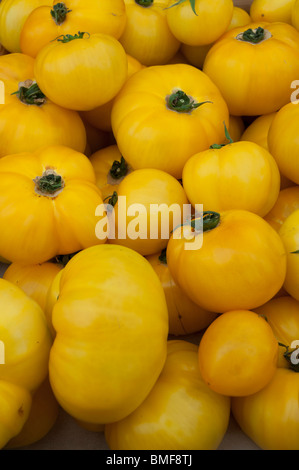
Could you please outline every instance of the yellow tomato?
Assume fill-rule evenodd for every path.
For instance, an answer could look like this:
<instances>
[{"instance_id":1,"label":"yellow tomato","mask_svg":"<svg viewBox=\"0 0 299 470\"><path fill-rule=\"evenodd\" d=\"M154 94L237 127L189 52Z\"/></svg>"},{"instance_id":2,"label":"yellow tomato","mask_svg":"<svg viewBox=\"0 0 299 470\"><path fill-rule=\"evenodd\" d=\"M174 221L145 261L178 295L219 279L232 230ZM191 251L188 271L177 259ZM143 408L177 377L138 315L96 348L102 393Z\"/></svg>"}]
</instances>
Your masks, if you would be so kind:
<instances>
[{"instance_id":1,"label":"yellow tomato","mask_svg":"<svg viewBox=\"0 0 299 470\"><path fill-rule=\"evenodd\" d=\"M44 94L53 102L68 109L79 111L84 111L93 109L108 102L119 92L127 77L127 56L120 42L112 36L104 34L91 34L83 32L78 32L72 36L65 35L51 42L42 48L36 57L34 70L37 83Z\"/></svg>"},{"instance_id":2,"label":"yellow tomato","mask_svg":"<svg viewBox=\"0 0 299 470\"><path fill-rule=\"evenodd\" d=\"M147 260L150 262L158 276L162 284L164 291L168 308L169 320L169 334L177 336L190 334L198 332L206 328L217 316L215 313L208 312L201 308L192 301L173 280L167 265L166 254L166 250L164 250L159 254L154 254L147 257Z\"/></svg>"},{"instance_id":3,"label":"yellow tomato","mask_svg":"<svg viewBox=\"0 0 299 470\"><path fill-rule=\"evenodd\" d=\"M141 255L125 247L107 244L89 248L78 253L67 263L60 278L59 297L53 308L52 319L56 335L51 351L49 365L50 382L55 396L62 407L74 418L87 423L103 424L120 420L132 412L141 404L151 390L162 370L166 357L168 330L168 314L163 288L151 265Z\"/></svg>"},{"instance_id":4,"label":"yellow tomato","mask_svg":"<svg viewBox=\"0 0 299 470\"><path fill-rule=\"evenodd\" d=\"M279 346L272 329L265 319L252 311L244 310L235 310L223 313L206 329L199 343L198 356L200 371L203 379L212 390L220 394L230 396L246 396L257 392L266 386L274 376L277 365Z\"/></svg>"},{"instance_id":5,"label":"yellow tomato","mask_svg":"<svg viewBox=\"0 0 299 470\"><path fill-rule=\"evenodd\" d=\"M267 150L252 142L233 142L223 146L219 145L194 155L184 165L182 180L188 199L193 205L202 203L205 210L212 209L219 212L231 209L241 209L251 211L263 217L271 210L277 199L280 188L280 174L275 160Z\"/></svg>"},{"instance_id":6,"label":"yellow tomato","mask_svg":"<svg viewBox=\"0 0 299 470\"><path fill-rule=\"evenodd\" d=\"M206 149L215 142L221 141L225 138L223 122L229 125L229 116L226 103L215 85L203 72L188 64L167 64L167 65L147 67L130 77L114 101L111 118L113 131L118 147L128 163L135 169L146 168L156 168L167 172L177 178L181 178L183 167L188 158L197 152Z\"/></svg>"},{"instance_id":7,"label":"yellow tomato","mask_svg":"<svg viewBox=\"0 0 299 470\"><path fill-rule=\"evenodd\" d=\"M181 45L180 49L184 56L188 61L190 64L200 69L202 69L207 54L211 47L212 47L213 43L212 44L197 46L192 46L185 44L181 44Z\"/></svg>"},{"instance_id":8,"label":"yellow tomato","mask_svg":"<svg viewBox=\"0 0 299 470\"><path fill-rule=\"evenodd\" d=\"M55 277L62 268L62 264L51 262L45 262L45 263L34 265L26 264L12 263L6 270L3 276L3 278L18 286L20 288L30 297L37 302L44 311L48 292Z\"/></svg>"},{"instance_id":9,"label":"yellow tomato","mask_svg":"<svg viewBox=\"0 0 299 470\"><path fill-rule=\"evenodd\" d=\"M293 186L284 189L280 191L276 202L273 207L270 211L264 218L275 230L279 231L282 225L289 215L296 210L299 210L299 186Z\"/></svg>"},{"instance_id":10,"label":"yellow tomato","mask_svg":"<svg viewBox=\"0 0 299 470\"><path fill-rule=\"evenodd\" d=\"M45 262L60 254L64 255L77 252L81 249L104 242L96 237L95 230L96 223L99 219L95 215L96 208L103 203L100 192L95 183L95 175L92 165L86 156L69 148L60 146L50 146L34 153L21 153L0 158L0 220L1 228L0 239L1 255L13 262L29 264L36 264Z\"/></svg>"},{"instance_id":11,"label":"yellow tomato","mask_svg":"<svg viewBox=\"0 0 299 470\"><path fill-rule=\"evenodd\" d=\"M236 142L240 140L242 135L243 134L245 129L245 125L242 117L240 116L234 116L230 115L229 120L228 132L231 138L234 142ZM226 138L224 142L224 143L228 143Z\"/></svg>"},{"instance_id":12,"label":"yellow tomato","mask_svg":"<svg viewBox=\"0 0 299 470\"><path fill-rule=\"evenodd\" d=\"M30 13L37 7L48 4L48 0L2 0L0 3L0 42L8 52L21 52L20 41L20 37L21 31L26 20Z\"/></svg>"},{"instance_id":13,"label":"yellow tomato","mask_svg":"<svg viewBox=\"0 0 299 470\"><path fill-rule=\"evenodd\" d=\"M275 116L276 116L276 112L260 116L254 119L252 123L246 127L240 139L242 141L246 141L253 142L261 146L267 150L269 150L268 145L268 135L269 129L272 123Z\"/></svg>"},{"instance_id":14,"label":"yellow tomato","mask_svg":"<svg viewBox=\"0 0 299 470\"><path fill-rule=\"evenodd\" d=\"M298 79L299 73L299 53L298 49L299 33L294 27L285 23L251 23L245 27L234 28L223 35L209 51L204 62L203 70L211 79L220 90L228 106L230 114L241 116L257 116L271 113L276 111L289 102L291 93L290 88L292 82Z\"/></svg>"},{"instance_id":15,"label":"yellow tomato","mask_svg":"<svg viewBox=\"0 0 299 470\"><path fill-rule=\"evenodd\" d=\"M185 214L184 209L188 208L189 203L184 190L182 186L174 177L163 171L154 169L141 169L133 171L125 177L119 185L117 192L117 200L114 206L114 225L112 219L111 226L113 229L109 234L108 238L110 243L126 246L134 250L143 255L149 255L157 253L166 247L172 231L176 226L183 223Z\"/></svg>"},{"instance_id":16,"label":"yellow tomato","mask_svg":"<svg viewBox=\"0 0 299 470\"><path fill-rule=\"evenodd\" d=\"M14 80L18 82L24 81L28 79L33 79L34 75L34 61L31 57L21 53L10 53L0 57L0 80Z\"/></svg>"},{"instance_id":17,"label":"yellow tomato","mask_svg":"<svg viewBox=\"0 0 299 470\"><path fill-rule=\"evenodd\" d=\"M286 272L286 253L282 242L276 231L261 217L251 212L242 210L229 210L219 214L214 212L204 212L202 217L203 221L203 233L200 227L182 227L175 230L170 239L167 248L167 260L170 271L175 281L194 302L206 310L221 313L231 310L250 310L259 306L269 300L279 291L283 284Z\"/></svg>"},{"instance_id":18,"label":"yellow tomato","mask_svg":"<svg viewBox=\"0 0 299 470\"><path fill-rule=\"evenodd\" d=\"M226 31L228 31L237 27L249 25L252 21L252 19L247 11L243 8L236 6L234 6L233 11L233 15L229 26Z\"/></svg>"},{"instance_id":19,"label":"yellow tomato","mask_svg":"<svg viewBox=\"0 0 299 470\"><path fill-rule=\"evenodd\" d=\"M269 22L282 22L292 24L291 20L292 10L295 0L253 0L250 7L250 14L252 21L256 22L260 21Z\"/></svg>"},{"instance_id":20,"label":"yellow tomato","mask_svg":"<svg viewBox=\"0 0 299 470\"><path fill-rule=\"evenodd\" d=\"M230 414L230 399L211 391L202 379L198 368L197 351L197 346L186 341L175 340L168 342L167 357L163 370L151 391L141 405L127 417L119 421L105 426L105 436L110 450L166 450L217 450L227 430Z\"/></svg>"},{"instance_id":21,"label":"yellow tomato","mask_svg":"<svg viewBox=\"0 0 299 470\"><path fill-rule=\"evenodd\" d=\"M207 1L197 0L194 1L194 9L191 1L179 1L173 0L168 2L167 17L167 21L170 29L175 37L182 43L194 46L210 44L218 39L228 28L232 18L234 5L232 0L211 0Z\"/></svg>"},{"instance_id":22,"label":"yellow tomato","mask_svg":"<svg viewBox=\"0 0 299 470\"><path fill-rule=\"evenodd\" d=\"M299 450L298 440L299 426L299 409L298 405L299 383L299 374L291 370L283 368L277 368L276 372L274 377L268 385L260 391L252 395L245 397L237 397L232 399L232 412L236 421L244 433L263 450Z\"/></svg>"},{"instance_id":23,"label":"yellow tomato","mask_svg":"<svg viewBox=\"0 0 299 470\"><path fill-rule=\"evenodd\" d=\"M101 0L100 2L92 0L67 0L66 3L55 1L44 2L44 5L34 9L27 18L22 28L20 36L20 47L23 53L36 57L38 53L43 47L56 38L61 35L72 34L79 31L87 31L91 34L100 33L107 34L118 39L122 33L124 29L126 21L126 16L124 0Z\"/></svg>"},{"instance_id":24,"label":"yellow tomato","mask_svg":"<svg viewBox=\"0 0 299 470\"><path fill-rule=\"evenodd\" d=\"M299 300L299 230L299 209L296 209L285 219L280 228L278 232L285 247L287 263L287 268L286 275L283 287L287 293L297 300Z\"/></svg>"},{"instance_id":25,"label":"yellow tomato","mask_svg":"<svg viewBox=\"0 0 299 470\"><path fill-rule=\"evenodd\" d=\"M297 0L295 0L293 4L291 15L291 23L298 31L299 29L299 1Z\"/></svg>"},{"instance_id":26,"label":"yellow tomato","mask_svg":"<svg viewBox=\"0 0 299 470\"><path fill-rule=\"evenodd\" d=\"M124 0L126 9L126 24L123 32L119 40L128 54L134 57L144 65L148 66L153 65L162 65L167 63L176 53L180 46L180 42L172 33L169 28L166 17L166 10L169 0Z\"/></svg>"},{"instance_id":27,"label":"yellow tomato","mask_svg":"<svg viewBox=\"0 0 299 470\"><path fill-rule=\"evenodd\" d=\"M30 445L36 443L47 435L56 423L60 409L57 401L55 398L48 379L48 376L37 390L33 393L30 413L20 433L18 434L9 441L5 448L8 449L14 449Z\"/></svg>"},{"instance_id":28,"label":"yellow tomato","mask_svg":"<svg viewBox=\"0 0 299 470\"><path fill-rule=\"evenodd\" d=\"M117 145L113 144L97 151L89 157L94 169L96 177L96 184L101 191L103 200L107 202L107 198L111 197L115 190L117 193L120 182L133 170L128 165L118 149Z\"/></svg>"}]
</instances>

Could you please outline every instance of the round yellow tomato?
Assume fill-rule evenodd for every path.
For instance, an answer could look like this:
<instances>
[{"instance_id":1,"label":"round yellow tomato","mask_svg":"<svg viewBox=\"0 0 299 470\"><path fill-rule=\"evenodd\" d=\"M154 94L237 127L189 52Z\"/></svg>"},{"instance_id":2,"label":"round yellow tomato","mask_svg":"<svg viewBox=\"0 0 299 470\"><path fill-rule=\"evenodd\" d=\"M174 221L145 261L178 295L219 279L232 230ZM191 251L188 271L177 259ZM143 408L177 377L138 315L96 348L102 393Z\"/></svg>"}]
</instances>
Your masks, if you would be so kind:
<instances>
[{"instance_id":1,"label":"round yellow tomato","mask_svg":"<svg viewBox=\"0 0 299 470\"><path fill-rule=\"evenodd\" d=\"M119 184L132 170L128 165L118 149L117 145L113 144L97 151L90 156L89 159L93 166L96 176L96 184L101 191L103 200L105 201L113 195L114 191L118 191Z\"/></svg>"},{"instance_id":2,"label":"round yellow tomato","mask_svg":"<svg viewBox=\"0 0 299 470\"><path fill-rule=\"evenodd\" d=\"M168 308L169 320L169 334L177 336L190 334L199 332L206 328L217 316L215 313L207 312L194 303L182 290L174 281L167 266L166 249L159 253L148 256L147 259L150 262L158 276L162 284L164 291Z\"/></svg>"},{"instance_id":3,"label":"round yellow tomato","mask_svg":"<svg viewBox=\"0 0 299 470\"><path fill-rule=\"evenodd\" d=\"M102 0L99 2L92 0L67 0L65 3L54 0L34 9L27 18L22 28L20 36L20 47L23 53L36 57L39 51L46 45L60 35L73 34L78 31L87 31L91 34L100 33L107 34L118 39L122 33L124 29L126 21L126 16L124 0Z\"/></svg>"},{"instance_id":4,"label":"round yellow tomato","mask_svg":"<svg viewBox=\"0 0 299 470\"><path fill-rule=\"evenodd\" d=\"M232 413L236 421L244 433L263 450L299 450L298 438L299 428L299 409L298 405L299 383L299 374L289 369L281 368L277 368L275 375L268 385L258 392L252 395L245 397L238 397L232 398Z\"/></svg>"},{"instance_id":5,"label":"round yellow tomato","mask_svg":"<svg viewBox=\"0 0 299 470\"><path fill-rule=\"evenodd\" d=\"M250 6L250 14L252 21L256 22L260 21L269 22L281 22L285 23L292 24L291 18L292 12L292 8L295 0L253 0Z\"/></svg>"},{"instance_id":6,"label":"round yellow tomato","mask_svg":"<svg viewBox=\"0 0 299 470\"><path fill-rule=\"evenodd\" d=\"M162 450L217 450L227 430L230 414L230 399L210 390L201 377L198 366L197 353L197 346L186 341L175 340L168 341L167 356L163 370L151 391L139 407L128 416L120 421L105 425L105 436L110 450L149 450L153 449Z\"/></svg>"},{"instance_id":7,"label":"round yellow tomato","mask_svg":"<svg viewBox=\"0 0 299 470\"><path fill-rule=\"evenodd\" d=\"M209 0L181 1L173 0L168 2L167 17L167 21L170 29L174 36L181 42L192 46L196 46L210 44L217 40L228 28L232 18L234 5L232 0Z\"/></svg>"},{"instance_id":8,"label":"round yellow tomato","mask_svg":"<svg viewBox=\"0 0 299 470\"><path fill-rule=\"evenodd\" d=\"M167 247L167 260L170 271L174 279L178 284L193 301L206 310L221 313L231 310L250 310L261 305L272 298L282 287L286 273L286 253L282 242L276 231L261 217L251 212L242 210L230 210L221 213L205 212L197 219L203 221L203 227L196 227L196 217L194 229L192 225L179 228L174 231Z\"/></svg>"},{"instance_id":9,"label":"round yellow tomato","mask_svg":"<svg viewBox=\"0 0 299 470\"><path fill-rule=\"evenodd\" d=\"M208 150L196 154L189 158L184 167L182 176L183 186L189 200L193 205L202 203L205 210L225 211L231 209L241 209L251 211L263 217L271 210L277 199L280 188L280 175L277 164L269 152L255 143L254 142L233 142L222 146L217 144Z\"/></svg>"},{"instance_id":10,"label":"round yellow tomato","mask_svg":"<svg viewBox=\"0 0 299 470\"><path fill-rule=\"evenodd\" d=\"M226 31L228 31L237 27L249 25L252 21L252 19L247 11L243 8L236 6L234 6L233 11L233 15L229 26Z\"/></svg>"},{"instance_id":11,"label":"round yellow tomato","mask_svg":"<svg viewBox=\"0 0 299 470\"><path fill-rule=\"evenodd\" d=\"M177 178L181 178L183 167L188 158L197 152L206 149L215 142L221 141L225 138L223 122L229 125L229 116L226 104L218 89L206 75L195 67L187 64L167 64L167 65L147 67L130 77L114 101L111 118L113 132L120 151L127 161L134 169L147 168L156 168L167 172Z\"/></svg>"},{"instance_id":12,"label":"round yellow tomato","mask_svg":"<svg viewBox=\"0 0 299 470\"><path fill-rule=\"evenodd\" d=\"M204 62L203 70L211 79L220 90L228 106L230 114L242 116L257 116L271 113L278 110L289 102L291 93L290 88L292 82L298 79L299 73L299 53L298 49L299 33L294 27L285 23L251 23L244 27L234 28L223 35L209 51Z\"/></svg>"},{"instance_id":13,"label":"round yellow tomato","mask_svg":"<svg viewBox=\"0 0 299 470\"><path fill-rule=\"evenodd\" d=\"M43 93L53 102L68 109L79 111L84 111L93 109L108 102L119 92L127 77L127 56L120 42L112 36L104 34L90 34L86 32L78 32L72 36L66 35L59 37L42 48L36 57L34 71L36 80Z\"/></svg>"},{"instance_id":14,"label":"round yellow tomato","mask_svg":"<svg viewBox=\"0 0 299 470\"><path fill-rule=\"evenodd\" d=\"M270 211L264 218L275 230L279 231L282 225L289 215L296 210L299 210L299 188L298 185L286 188L280 191L276 202L273 207Z\"/></svg>"},{"instance_id":15,"label":"round yellow tomato","mask_svg":"<svg viewBox=\"0 0 299 470\"><path fill-rule=\"evenodd\" d=\"M267 150L269 150L268 145L268 134L270 126L273 120L276 115L276 112L273 113L262 115L254 119L252 123L245 128L240 140L245 141L253 142L261 146Z\"/></svg>"},{"instance_id":16,"label":"round yellow tomato","mask_svg":"<svg viewBox=\"0 0 299 470\"><path fill-rule=\"evenodd\" d=\"M4 81L5 80L14 80L18 82L22 82L28 79L33 79L34 75L34 59L24 54L20 53L10 53L0 57L0 79Z\"/></svg>"},{"instance_id":17,"label":"round yellow tomato","mask_svg":"<svg viewBox=\"0 0 299 470\"><path fill-rule=\"evenodd\" d=\"M199 367L203 379L211 389L220 394L230 396L246 396L257 392L266 386L275 374L277 365L279 345L270 326L263 317L251 311L245 310L235 310L226 312L221 315L208 326L200 340L198 352Z\"/></svg>"},{"instance_id":18,"label":"round yellow tomato","mask_svg":"<svg viewBox=\"0 0 299 470\"><path fill-rule=\"evenodd\" d=\"M123 32L119 40L128 54L134 57L144 65L148 66L153 65L162 65L167 63L176 53L180 46L180 42L169 29L166 16L166 10L169 0L124 0L126 9L126 24Z\"/></svg>"},{"instance_id":19,"label":"round yellow tomato","mask_svg":"<svg viewBox=\"0 0 299 470\"><path fill-rule=\"evenodd\" d=\"M114 206L114 214L110 225L113 229L109 231L108 239L110 243L126 246L145 256L157 253L166 247L172 231L176 226L182 224L184 220L184 209L188 207L189 203L183 187L174 177L163 171L154 169L142 169L133 171L124 178L118 186L116 202Z\"/></svg>"},{"instance_id":20,"label":"round yellow tomato","mask_svg":"<svg viewBox=\"0 0 299 470\"><path fill-rule=\"evenodd\" d=\"M86 156L69 148L60 146L50 146L34 153L21 153L0 158L0 218L1 230L0 237L1 255L13 262L29 264L36 264L45 262L58 255L70 254L92 245L103 243L95 234L95 227L99 219L95 214L96 208L103 203L100 191L95 184L96 180L92 165Z\"/></svg>"},{"instance_id":21,"label":"round yellow tomato","mask_svg":"<svg viewBox=\"0 0 299 470\"><path fill-rule=\"evenodd\" d=\"M63 270L60 278L59 297L53 307L52 320L56 335L51 349L49 365L50 382L55 396L62 408L74 418L87 423L101 424L118 421L134 411L147 396L161 373L166 357L168 330L168 313L163 288L150 263L134 251L122 246L104 244L86 249L72 257Z\"/></svg>"},{"instance_id":22,"label":"round yellow tomato","mask_svg":"<svg viewBox=\"0 0 299 470\"><path fill-rule=\"evenodd\" d=\"M285 219L280 228L278 232L283 243L285 247L286 254L287 266L285 281L283 286L286 292L297 300L299 300L299 209L296 209Z\"/></svg>"}]
</instances>

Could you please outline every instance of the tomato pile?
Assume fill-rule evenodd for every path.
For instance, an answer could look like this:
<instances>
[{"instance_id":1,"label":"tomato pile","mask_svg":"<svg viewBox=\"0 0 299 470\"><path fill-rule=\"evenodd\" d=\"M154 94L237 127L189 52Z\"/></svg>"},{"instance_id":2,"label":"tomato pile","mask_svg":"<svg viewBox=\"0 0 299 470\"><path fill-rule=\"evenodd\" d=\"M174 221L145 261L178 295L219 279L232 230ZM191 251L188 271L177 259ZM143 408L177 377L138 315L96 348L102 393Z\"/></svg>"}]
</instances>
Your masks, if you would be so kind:
<instances>
[{"instance_id":1,"label":"tomato pile","mask_svg":"<svg viewBox=\"0 0 299 470\"><path fill-rule=\"evenodd\" d=\"M255 0L245 3L228 0L70 0L63 2L40 0L1 0L0 7L0 258L6 269L0 283L0 449L25 448L43 439L53 428L61 409L82 427L103 436L110 450L216 450L223 443L231 418L258 447L265 450L299 450L299 187L299 0Z\"/></svg>"}]
</instances>

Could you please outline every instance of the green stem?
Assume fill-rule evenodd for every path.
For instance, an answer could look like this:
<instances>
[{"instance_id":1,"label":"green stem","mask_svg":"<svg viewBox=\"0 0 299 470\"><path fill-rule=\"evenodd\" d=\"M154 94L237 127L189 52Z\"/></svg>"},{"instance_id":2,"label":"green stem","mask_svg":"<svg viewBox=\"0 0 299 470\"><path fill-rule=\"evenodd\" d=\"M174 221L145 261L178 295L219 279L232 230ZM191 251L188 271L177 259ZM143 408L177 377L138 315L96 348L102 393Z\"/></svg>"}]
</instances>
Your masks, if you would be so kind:
<instances>
[{"instance_id":1,"label":"green stem","mask_svg":"<svg viewBox=\"0 0 299 470\"><path fill-rule=\"evenodd\" d=\"M195 9L195 4L196 0L189 0L190 5L194 14L197 16L198 16ZM172 5L166 8L169 8L177 6L186 1L188 0L178 0L177 2Z\"/></svg>"},{"instance_id":2,"label":"green stem","mask_svg":"<svg viewBox=\"0 0 299 470\"><path fill-rule=\"evenodd\" d=\"M71 12L73 10L68 9L66 5L63 3L58 3L54 5L53 8L50 13L51 13L51 15L57 25L60 25L66 20L67 14Z\"/></svg>"},{"instance_id":3,"label":"green stem","mask_svg":"<svg viewBox=\"0 0 299 470\"><path fill-rule=\"evenodd\" d=\"M109 173L115 179L119 179L127 175L128 171L128 165L122 155L120 161L116 160L113 163Z\"/></svg>"},{"instance_id":4,"label":"green stem","mask_svg":"<svg viewBox=\"0 0 299 470\"><path fill-rule=\"evenodd\" d=\"M19 83L19 90L11 94L13 95L17 95L20 101L28 105L35 105L39 106L43 105L46 101L46 98L38 86L36 82L34 82L31 80L27 80L24 82Z\"/></svg>"},{"instance_id":5,"label":"green stem","mask_svg":"<svg viewBox=\"0 0 299 470\"><path fill-rule=\"evenodd\" d=\"M167 265L167 259L166 255L167 251L167 248L164 248L161 252L159 256L159 261L163 264Z\"/></svg>"},{"instance_id":6,"label":"green stem","mask_svg":"<svg viewBox=\"0 0 299 470\"><path fill-rule=\"evenodd\" d=\"M258 28L254 30L252 29L251 28L242 33L243 34L239 36L239 39L246 42L250 42L256 44L260 42L265 39L265 31L262 27L258 27Z\"/></svg>"},{"instance_id":7,"label":"green stem","mask_svg":"<svg viewBox=\"0 0 299 470\"><path fill-rule=\"evenodd\" d=\"M135 0L135 3L141 6L145 7L149 7L153 4L154 0Z\"/></svg>"},{"instance_id":8,"label":"green stem","mask_svg":"<svg viewBox=\"0 0 299 470\"><path fill-rule=\"evenodd\" d=\"M105 202L108 198L108 204L112 206L113 207L115 206L118 200L118 195L116 191L114 191L112 195L106 197L104 200Z\"/></svg>"},{"instance_id":9,"label":"green stem","mask_svg":"<svg viewBox=\"0 0 299 470\"><path fill-rule=\"evenodd\" d=\"M73 35L68 34L59 36L52 41L54 41L56 40L63 43L67 43L73 40L79 39L83 39L84 35L87 34L89 35L89 33L79 31L77 34Z\"/></svg>"},{"instance_id":10,"label":"green stem","mask_svg":"<svg viewBox=\"0 0 299 470\"><path fill-rule=\"evenodd\" d=\"M277 343L280 344L278 345L285 348L286 350L284 354L284 356L287 361L289 365L289 368L295 372L299 372L299 348L291 349L287 346L281 343Z\"/></svg>"},{"instance_id":11,"label":"green stem","mask_svg":"<svg viewBox=\"0 0 299 470\"><path fill-rule=\"evenodd\" d=\"M55 197L64 187L64 179L53 170L51 169L45 171L41 177L37 177L34 179L36 191L40 195L46 196L50 196Z\"/></svg>"},{"instance_id":12,"label":"green stem","mask_svg":"<svg viewBox=\"0 0 299 470\"><path fill-rule=\"evenodd\" d=\"M181 90L177 90L177 91L168 96L166 100L168 108L177 112L182 112L187 113L199 107L204 104L209 103L211 103L211 101L207 101L199 103L197 103L190 97L184 92Z\"/></svg>"},{"instance_id":13,"label":"green stem","mask_svg":"<svg viewBox=\"0 0 299 470\"><path fill-rule=\"evenodd\" d=\"M214 144L210 146L210 149L220 149L225 146L229 144L235 143L234 142L229 134L228 130L224 121L225 135L226 139L228 140L228 144Z\"/></svg>"}]
</instances>

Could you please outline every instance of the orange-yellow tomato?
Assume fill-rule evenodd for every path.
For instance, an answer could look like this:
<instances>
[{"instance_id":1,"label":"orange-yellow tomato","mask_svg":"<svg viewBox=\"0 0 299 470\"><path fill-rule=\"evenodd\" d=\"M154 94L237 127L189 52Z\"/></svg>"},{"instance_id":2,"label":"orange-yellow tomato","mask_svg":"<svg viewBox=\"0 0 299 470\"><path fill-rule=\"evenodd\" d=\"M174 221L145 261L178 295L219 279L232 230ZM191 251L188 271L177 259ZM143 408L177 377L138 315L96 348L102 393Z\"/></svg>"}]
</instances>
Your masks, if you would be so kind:
<instances>
[{"instance_id":1,"label":"orange-yellow tomato","mask_svg":"<svg viewBox=\"0 0 299 470\"><path fill-rule=\"evenodd\" d=\"M281 22L285 23L292 24L292 20L291 18L292 14L292 10L295 0L253 0L250 6L250 14L252 21L256 22L260 21L273 22Z\"/></svg>"},{"instance_id":2,"label":"orange-yellow tomato","mask_svg":"<svg viewBox=\"0 0 299 470\"><path fill-rule=\"evenodd\" d=\"M235 310L224 313L211 323L205 331L200 341L198 351L199 368L203 379L211 389L220 394L230 396L246 396L257 392L266 386L274 376L277 365L279 346L272 329L265 319L252 311L244 310Z\"/></svg>"},{"instance_id":3,"label":"orange-yellow tomato","mask_svg":"<svg viewBox=\"0 0 299 470\"><path fill-rule=\"evenodd\" d=\"M148 395L139 407L128 416L122 420L105 426L105 434L106 440L111 450L149 450L153 449L162 450L217 450L227 430L230 413L230 398L213 392L205 383L202 378L198 367L197 346L186 341L175 340L168 341L166 362L158 379Z\"/></svg>"},{"instance_id":4,"label":"orange-yellow tomato","mask_svg":"<svg viewBox=\"0 0 299 470\"><path fill-rule=\"evenodd\" d=\"M273 120L276 115L276 111L272 113L263 115L256 118L253 121L250 125L246 127L240 139L240 140L253 142L259 145L268 150L269 150L268 145L268 134L270 126Z\"/></svg>"},{"instance_id":5,"label":"orange-yellow tomato","mask_svg":"<svg viewBox=\"0 0 299 470\"><path fill-rule=\"evenodd\" d=\"M285 280L283 286L286 292L297 300L299 300L299 209L296 209L285 219L280 228L278 232L281 239L284 245L286 253L287 267Z\"/></svg>"},{"instance_id":6,"label":"orange-yellow tomato","mask_svg":"<svg viewBox=\"0 0 299 470\"><path fill-rule=\"evenodd\" d=\"M233 15L229 26L226 31L236 28L236 27L245 26L251 23L252 19L248 12L243 8L238 6L234 6L233 11Z\"/></svg>"},{"instance_id":7,"label":"orange-yellow tomato","mask_svg":"<svg viewBox=\"0 0 299 470\"><path fill-rule=\"evenodd\" d=\"M270 211L264 218L275 230L279 231L282 225L289 215L294 211L299 209L299 187L297 185L290 187L286 188L280 191L276 202L273 207Z\"/></svg>"}]
</instances>

